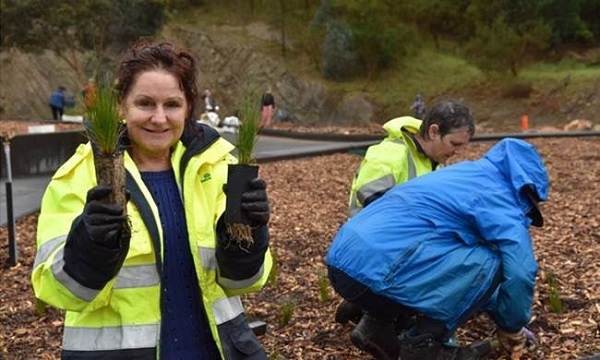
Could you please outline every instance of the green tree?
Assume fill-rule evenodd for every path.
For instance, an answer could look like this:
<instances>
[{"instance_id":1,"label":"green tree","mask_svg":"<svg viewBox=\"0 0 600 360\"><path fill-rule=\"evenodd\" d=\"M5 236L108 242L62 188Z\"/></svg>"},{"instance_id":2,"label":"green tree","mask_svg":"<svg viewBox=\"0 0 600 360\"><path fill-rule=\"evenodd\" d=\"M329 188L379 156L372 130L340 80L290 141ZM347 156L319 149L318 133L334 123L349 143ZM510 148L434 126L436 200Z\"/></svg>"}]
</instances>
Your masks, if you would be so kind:
<instances>
[{"instance_id":1,"label":"green tree","mask_svg":"<svg viewBox=\"0 0 600 360\"><path fill-rule=\"evenodd\" d=\"M595 41L600 41L600 22L598 19L598 14L600 14L600 0L584 0L582 2L580 12L582 20L593 34L595 38Z\"/></svg>"},{"instance_id":2,"label":"green tree","mask_svg":"<svg viewBox=\"0 0 600 360\"><path fill-rule=\"evenodd\" d=\"M350 30L345 22L339 21L328 21L327 28L327 32L323 44L322 49L321 72L324 78L334 80L342 80L351 77L355 72L357 65L356 55L353 48L352 35Z\"/></svg>"},{"instance_id":3,"label":"green tree","mask_svg":"<svg viewBox=\"0 0 600 360\"><path fill-rule=\"evenodd\" d=\"M342 59L354 61L356 60L360 70L370 79L382 70L389 67L401 56L405 54L412 43L410 29L393 15L396 7L395 3L382 0L323 0L312 22L324 26L328 29L323 47L324 59L330 58L327 52L333 56L342 44L346 51L352 51L352 54L344 54ZM347 36L347 31L343 31L342 27L348 28L350 36Z\"/></svg>"},{"instance_id":4,"label":"green tree","mask_svg":"<svg viewBox=\"0 0 600 360\"><path fill-rule=\"evenodd\" d=\"M525 65L543 55L549 46L551 28L547 22L540 16L541 10L546 3L553 0L504 0L500 1L478 0L472 0L466 11L466 20L474 30L465 47L467 59L485 71L492 72L510 71L514 76L518 76L518 71Z\"/></svg>"},{"instance_id":5,"label":"green tree","mask_svg":"<svg viewBox=\"0 0 600 360\"><path fill-rule=\"evenodd\" d=\"M393 61L398 42L398 33L396 29L383 24L381 20L384 10L376 1L366 1L360 0L355 3L348 4L348 13L359 60L369 79L381 68L387 67Z\"/></svg>"},{"instance_id":6,"label":"green tree","mask_svg":"<svg viewBox=\"0 0 600 360\"><path fill-rule=\"evenodd\" d=\"M39 52L50 49L73 69L80 79L85 79L85 73L80 56L80 51L85 50L92 51L96 60L93 66L96 70L106 59L106 51L119 50L141 36L152 36L159 30L165 20L164 9L164 0L20 0L0 0L2 15L0 20L2 29L0 46L4 49L14 47L29 52Z\"/></svg>"},{"instance_id":7,"label":"green tree","mask_svg":"<svg viewBox=\"0 0 600 360\"><path fill-rule=\"evenodd\" d=\"M541 10L542 17L551 24L553 31L552 36L553 44L559 44L573 41L590 43L594 38L593 28L598 26L600 16L597 11L595 14L583 14L581 9L586 9L584 6L593 8L593 2L581 0L552 0L545 2ZM582 15L587 16L592 16L590 23L591 27L582 19ZM595 10L600 10L600 6L596 5Z\"/></svg>"},{"instance_id":8,"label":"green tree","mask_svg":"<svg viewBox=\"0 0 600 360\"><path fill-rule=\"evenodd\" d=\"M542 50L547 46L550 33L550 28L545 24L541 22L531 22L526 29L512 26L507 22L505 16L500 16L493 21L490 25L484 24L479 26L475 36L470 40L466 46L466 53L468 60L476 65L483 70L489 72L495 72L510 71L514 76L518 76L518 71L533 58L535 53Z\"/></svg>"},{"instance_id":9,"label":"green tree","mask_svg":"<svg viewBox=\"0 0 600 360\"><path fill-rule=\"evenodd\" d=\"M437 48L440 49L440 38L454 38L460 40L466 38L469 34L468 22L465 21L465 12L470 2L469 0L416 0L405 12L404 19L414 22L418 28L425 31L432 37Z\"/></svg>"},{"instance_id":10,"label":"green tree","mask_svg":"<svg viewBox=\"0 0 600 360\"><path fill-rule=\"evenodd\" d=\"M269 2L271 0L263 0L262 8L268 15L269 22L274 28L278 29L281 53L285 58L289 45L289 38L288 34L291 34L294 39L294 44L305 49L309 46L313 45L312 35L307 27L310 27L310 23L313 16L314 9L310 1L306 0L278 0L276 4Z\"/></svg>"}]
</instances>

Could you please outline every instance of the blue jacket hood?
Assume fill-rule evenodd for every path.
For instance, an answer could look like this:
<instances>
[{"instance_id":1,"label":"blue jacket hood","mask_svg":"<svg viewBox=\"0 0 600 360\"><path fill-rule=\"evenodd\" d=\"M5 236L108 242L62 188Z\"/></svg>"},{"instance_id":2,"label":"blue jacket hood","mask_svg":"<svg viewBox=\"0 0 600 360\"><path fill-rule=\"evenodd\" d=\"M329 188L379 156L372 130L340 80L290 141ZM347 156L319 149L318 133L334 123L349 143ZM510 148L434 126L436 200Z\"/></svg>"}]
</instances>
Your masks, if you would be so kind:
<instances>
[{"instance_id":1,"label":"blue jacket hood","mask_svg":"<svg viewBox=\"0 0 600 360\"><path fill-rule=\"evenodd\" d=\"M537 196L540 201L546 201L548 196L549 184L548 174L542 159L540 155L532 145L522 140L508 138L500 141L489 150L484 157L495 165L511 182L516 190L521 191L526 185L531 185L535 188Z\"/></svg>"},{"instance_id":2,"label":"blue jacket hood","mask_svg":"<svg viewBox=\"0 0 600 360\"><path fill-rule=\"evenodd\" d=\"M548 197L549 185L549 181L548 174L541 157L535 148L530 144L522 140L507 138L502 140L492 147L486 154L483 159L492 163L508 180L512 185L517 196L520 199L522 208L532 208L538 215L541 221L541 215L536 203L529 198L525 189L529 187L534 190L537 200L542 201L546 201Z\"/></svg>"}]
</instances>

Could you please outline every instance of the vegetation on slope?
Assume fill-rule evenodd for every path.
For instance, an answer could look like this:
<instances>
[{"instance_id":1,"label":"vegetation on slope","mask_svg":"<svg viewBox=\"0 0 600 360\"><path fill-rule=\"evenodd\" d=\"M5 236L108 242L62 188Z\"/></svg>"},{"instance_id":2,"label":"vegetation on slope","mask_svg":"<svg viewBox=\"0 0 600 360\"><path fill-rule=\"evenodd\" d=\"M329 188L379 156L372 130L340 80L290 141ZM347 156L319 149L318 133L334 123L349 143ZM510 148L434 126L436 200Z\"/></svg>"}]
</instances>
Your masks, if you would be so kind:
<instances>
[{"instance_id":1,"label":"vegetation on slope","mask_svg":"<svg viewBox=\"0 0 600 360\"><path fill-rule=\"evenodd\" d=\"M46 1L34 0L26 2L2 1L2 49L5 53L14 47L28 51L49 48L68 62L76 74L69 84L76 84L103 68L111 68L118 50L140 34L163 37L183 29L194 29L193 37L210 37L213 46L200 49L200 55L204 60L225 48L250 48L255 57L239 54L266 71L262 83L299 81L317 83L329 93L360 94L374 107L369 120L380 122L407 112L417 92L422 93L428 105L442 97L454 97L465 102L476 111L476 117L487 125L512 121L517 124L520 113L529 113L543 124L560 124L575 117L593 119L600 109L600 27L593 15L600 11L598 0L573 0L566 4L563 0L490 2L485 0L410 0L399 2L379 0L280 0L139 0L128 2L113 0L92 0L75 4L61 2L53 8ZM15 89L20 95L2 88L2 106L6 115L11 115L11 98L29 98L43 104L48 91L63 79L52 69L43 69L38 76L43 90ZM203 81L207 87L242 87L228 81L235 68L226 65L207 69ZM280 91L277 95L283 106L298 103L298 99ZM293 80L281 78L279 67L293 75ZM92 56L76 58L85 49L93 49ZM310 123L318 123L318 115L308 114ZM222 95L233 97L241 91L232 91ZM307 106L294 112L311 113ZM236 103L235 99L223 99L224 103ZM329 99L322 106L332 106ZM109 26L116 23L129 26Z\"/></svg>"}]
</instances>

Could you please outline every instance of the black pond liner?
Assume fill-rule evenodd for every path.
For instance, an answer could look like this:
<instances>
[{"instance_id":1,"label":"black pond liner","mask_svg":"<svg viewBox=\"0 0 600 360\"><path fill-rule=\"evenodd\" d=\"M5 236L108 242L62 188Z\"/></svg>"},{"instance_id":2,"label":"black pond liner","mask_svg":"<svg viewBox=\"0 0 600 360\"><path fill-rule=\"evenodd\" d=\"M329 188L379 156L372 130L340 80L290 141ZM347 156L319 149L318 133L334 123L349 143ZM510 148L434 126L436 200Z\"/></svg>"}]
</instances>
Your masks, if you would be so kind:
<instances>
[{"instance_id":1,"label":"black pond liner","mask_svg":"<svg viewBox=\"0 0 600 360\"><path fill-rule=\"evenodd\" d=\"M259 165L230 164L228 167L228 176L226 188L226 200L225 223L230 224L252 224L241 208L241 199L242 193L251 190L250 185L251 180L258 177Z\"/></svg>"}]
</instances>

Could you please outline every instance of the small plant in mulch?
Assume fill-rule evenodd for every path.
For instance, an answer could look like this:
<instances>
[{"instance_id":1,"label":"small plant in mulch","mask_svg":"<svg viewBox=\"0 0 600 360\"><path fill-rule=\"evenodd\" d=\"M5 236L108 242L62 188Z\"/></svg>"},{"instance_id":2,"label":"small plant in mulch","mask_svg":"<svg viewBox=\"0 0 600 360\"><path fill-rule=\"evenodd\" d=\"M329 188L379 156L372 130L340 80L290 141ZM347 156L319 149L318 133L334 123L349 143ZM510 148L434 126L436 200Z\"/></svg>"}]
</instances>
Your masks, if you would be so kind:
<instances>
[{"instance_id":1,"label":"small plant in mulch","mask_svg":"<svg viewBox=\"0 0 600 360\"><path fill-rule=\"evenodd\" d=\"M121 205L126 212L125 170L124 163L124 151L120 143L125 128L120 121L116 94L108 80L99 86L96 95L93 100L85 110L86 114L85 132L92 145L94 156L94 162L97 184L109 186L112 190L108 200L111 203ZM124 231L129 232L129 224L125 221L122 226Z\"/></svg>"},{"instance_id":2,"label":"small plant in mulch","mask_svg":"<svg viewBox=\"0 0 600 360\"><path fill-rule=\"evenodd\" d=\"M319 298L321 302L325 302L330 300L331 298L331 294L329 290L330 286L330 283L328 278L327 275L321 275L319 278L318 282L319 290Z\"/></svg>"},{"instance_id":3,"label":"small plant in mulch","mask_svg":"<svg viewBox=\"0 0 600 360\"><path fill-rule=\"evenodd\" d=\"M291 301L287 300L282 303L280 312L279 321L279 325L282 327L286 325L291 321L295 307L294 303Z\"/></svg>"},{"instance_id":4,"label":"small plant in mulch","mask_svg":"<svg viewBox=\"0 0 600 360\"><path fill-rule=\"evenodd\" d=\"M553 273L549 273L546 280L549 288L548 297L549 295L550 308L553 313L559 314L563 312L564 307L560 295L558 281L557 283L556 279Z\"/></svg>"},{"instance_id":5,"label":"small plant in mulch","mask_svg":"<svg viewBox=\"0 0 600 360\"><path fill-rule=\"evenodd\" d=\"M238 164L230 164L228 168L227 193L227 211L225 215L225 223L228 232L236 242L241 249L246 250L253 244L252 231L249 220L241 209L241 194L249 189L249 185L250 181L258 176L259 167L256 162L253 155L253 151L257 138L259 127L259 105L257 102L257 96L255 91L247 90L241 101L239 114L241 123L238 129L236 146L237 148Z\"/></svg>"}]
</instances>

